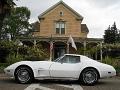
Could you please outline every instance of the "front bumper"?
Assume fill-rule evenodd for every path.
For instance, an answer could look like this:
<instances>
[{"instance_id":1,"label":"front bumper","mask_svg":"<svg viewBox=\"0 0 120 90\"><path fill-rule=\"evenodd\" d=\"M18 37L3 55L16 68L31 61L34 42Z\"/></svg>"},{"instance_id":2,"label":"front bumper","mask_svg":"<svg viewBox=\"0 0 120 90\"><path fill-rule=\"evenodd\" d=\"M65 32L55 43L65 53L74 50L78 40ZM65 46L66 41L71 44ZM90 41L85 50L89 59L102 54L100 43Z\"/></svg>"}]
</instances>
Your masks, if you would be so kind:
<instances>
[{"instance_id":1,"label":"front bumper","mask_svg":"<svg viewBox=\"0 0 120 90\"><path fill-rule=\"evenodd\" d=\"M116 76L116 70L114 69L110 70L101 71L101 78L110 77Z\"/></svg>"}]
</instances>

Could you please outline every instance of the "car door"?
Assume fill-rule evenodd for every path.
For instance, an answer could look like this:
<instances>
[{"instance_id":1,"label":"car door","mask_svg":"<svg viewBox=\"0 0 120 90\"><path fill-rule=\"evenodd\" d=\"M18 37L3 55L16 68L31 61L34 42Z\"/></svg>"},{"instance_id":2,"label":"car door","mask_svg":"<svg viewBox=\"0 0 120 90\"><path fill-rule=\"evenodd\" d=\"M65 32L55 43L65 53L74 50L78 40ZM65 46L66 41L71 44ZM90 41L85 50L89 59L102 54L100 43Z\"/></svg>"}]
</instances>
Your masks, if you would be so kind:
<instances>
[{"instance_id":1,"label":"car door","mask_svg":"<svg viewBox=\"0 0 120 90\"><path fill-rule=\"evenodd\" d=\"M66 55L59 60L51 65L50 69L50 73L51 77L61 78L65 77L63 78L78 78L79 77L80 65L80 56L74 56Z\"/></svg>"}]
</instances>

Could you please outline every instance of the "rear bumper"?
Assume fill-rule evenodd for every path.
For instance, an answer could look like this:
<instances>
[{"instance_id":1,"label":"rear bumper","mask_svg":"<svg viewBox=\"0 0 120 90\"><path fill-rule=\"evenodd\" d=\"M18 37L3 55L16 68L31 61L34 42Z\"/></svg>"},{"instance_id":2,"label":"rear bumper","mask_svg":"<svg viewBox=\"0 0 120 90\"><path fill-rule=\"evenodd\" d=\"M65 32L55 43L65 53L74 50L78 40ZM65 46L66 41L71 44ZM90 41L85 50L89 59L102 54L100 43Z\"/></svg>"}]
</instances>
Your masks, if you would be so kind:
<instances>
[{"instance_id":1,"label":"rear bumper","mask_svg":"<svg viewBox=\"0 0 120 90\"><path fill-rule=\"evenodd\" d=\"M5 74L10 77L14 77L14 70L12 69L4 69Z\"/></svg>"}]
</instances>

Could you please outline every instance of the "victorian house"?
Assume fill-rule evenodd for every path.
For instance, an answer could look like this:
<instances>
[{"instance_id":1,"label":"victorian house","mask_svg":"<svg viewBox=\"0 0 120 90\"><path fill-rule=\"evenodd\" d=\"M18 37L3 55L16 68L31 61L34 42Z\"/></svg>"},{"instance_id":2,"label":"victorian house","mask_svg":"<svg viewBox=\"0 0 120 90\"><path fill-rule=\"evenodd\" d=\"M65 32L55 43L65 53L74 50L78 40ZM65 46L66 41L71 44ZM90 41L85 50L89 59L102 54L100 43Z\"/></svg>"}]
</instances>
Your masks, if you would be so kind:
<instances>
[{"instance_id":1,"label":"victorian house","mask_svg":"<svg viewBox=\"0 0 120 90\"><path fill-rule=\"evenodd\" d=\"M33 41L34 46L35 45L41 43L43 47L47 49L50 54L51 57L52 55L52 58L56 58L66 53L68 53L68 44L67 42L70 36L71 35L74 40L75 43L77 47L77 50L76 50L69 45L69 53L76 53L78 52L78 48L83 48L85 55L86 45L91 42L100 44L102 43L102 39L88 38L87 37L89 30L86 24L82 24L83 18L83 16L78 13L62 1L61 1L59 2L48 9L44 12L38 16L39 20L38 22L34 23L34 27L35 31L33 33L33 38L30 38L29 41ZM29 40L25 38L24 37L23 41Z\"/></svg>"}]
</instances>

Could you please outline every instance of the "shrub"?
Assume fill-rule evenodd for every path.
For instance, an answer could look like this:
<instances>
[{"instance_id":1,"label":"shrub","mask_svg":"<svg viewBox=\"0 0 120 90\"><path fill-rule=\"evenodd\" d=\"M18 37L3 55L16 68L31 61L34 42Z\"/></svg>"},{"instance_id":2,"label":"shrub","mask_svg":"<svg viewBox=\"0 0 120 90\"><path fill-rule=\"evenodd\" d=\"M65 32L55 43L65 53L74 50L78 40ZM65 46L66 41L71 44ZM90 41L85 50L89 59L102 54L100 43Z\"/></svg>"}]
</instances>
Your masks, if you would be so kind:
<instances>
[{"instance_id":1,"label":"shrub","mask_svg":"<svg viewBox=\"0 0 120 90\"><path fill-rule=\"evenodd\" d=\"M107 56L107 58L106 56L104 60L103 58L103 63L111 65L115 68L117 72L120 72L120 59L116 58L112 58Z\"/></svg>"},{"instance_id":2,"label":"shrub","mask_svg":"<svg viewBox=\"0 0 120 90\"><path fill-rule=\"evenodd\" d=\"M0 43L0 62L2 63L6 63L6 58L8 57L9 53L14 52L14 51L16 47L16 46L13 41L1 40Z\"/></svg>"},{"instance_id":3,"label":"shrub","mask_svg":"<svg viewBox=\"0 0 120 90\"><path fill-rule=\"evenodd\" d=\"M103 55L104 57L107 56L114 58L119 57L120 55L120 44L118 43L114 44L104 44L103 47Z\"/></svg>"},{"instance_id":4,"label":"shrub","mask_svg":"<svg viewBox=\"0 0 120 90\"><path fill-rule=\"evenodd\" d=\"M28 47L27 51L27 55L25 55L25 60L35 61L39 61L44 60L49 57L49 55L47 51L48 50L43 49L40 45L38 45L34 47Z\"/></svg>"},{"instance_id":5,"label":"shrub","mask_svg":"<svg viewBox=\"0 0 120 90\"><path fill-rule=\"evenodd\" d=\"M24 60L23 56L19 54L15 55L17 54L9 54L6 60L8 64L11 64Z\"/></svg>"},{"instance_id":6,"label":"shrub","mask_svg":"<svg viewBox=\"0 0 120 90\"><path fill-rule=\"evenodd\" d=\"M0 73L3 72L4 68L5 68L10 65L7 63L0 63Z\"/></svg>"},{"instance_id":7,"label":"shrub","mask_svg":"<svg viewBox=\"0 0 120 90\"><path fill-rule=\"evenodd\" d=\"M0 63L7 63L11 64L19 61L26 60L30 60L34 61L33 60L37 61L44 60L49 57L49 51L47 51L47 49L42 47L42 45L38 44L34 47L35 46L29 47L18 46L17 43L16 45L14 41L6 41L4 40L0 42Z\"/></svg>"}]
</instances>

